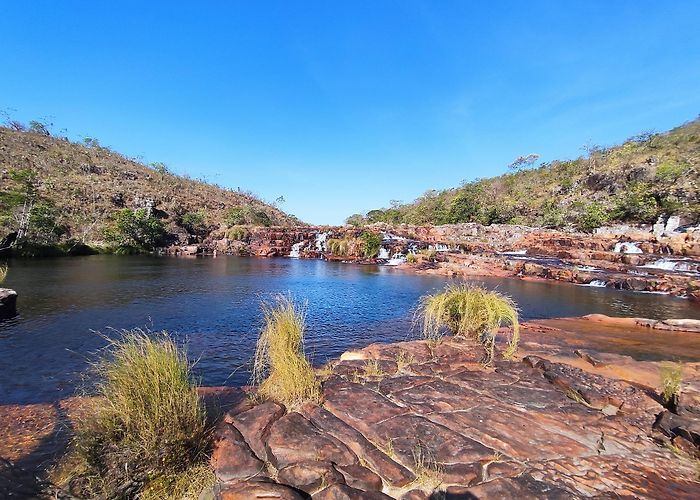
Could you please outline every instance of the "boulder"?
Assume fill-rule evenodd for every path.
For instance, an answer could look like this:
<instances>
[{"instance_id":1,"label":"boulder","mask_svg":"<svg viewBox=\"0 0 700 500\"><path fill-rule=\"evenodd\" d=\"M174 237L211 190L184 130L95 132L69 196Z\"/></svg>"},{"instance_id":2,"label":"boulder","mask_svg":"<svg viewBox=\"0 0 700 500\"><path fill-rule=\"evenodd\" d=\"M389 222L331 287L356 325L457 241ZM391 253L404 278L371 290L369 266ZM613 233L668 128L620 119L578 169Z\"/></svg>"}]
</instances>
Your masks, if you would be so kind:
<instances>
[{"instance_id":1,"label":"boulder","mask_svg":"<svg viewBox=\"0 0 700 500\"><path fill-rule=\"evenodd\" d=\"M285 412L285 408L279 404L269 401L256 406L251 409L235 415L227 414L225 421L235 426L243 436L250 447L260 460L267 460L267 450L265 446L265 440L269 433L269 429L272 423L281 417Z\"/></svg>"},{"instance_id":2,"label":"boulder","mask_svg":"<svg viewBox=\"0 0 700 500\"><path fill-rule=\"evenodd\" d=\"M0 288L0 319L10 318L16 315L16 309L17 293L13 290L4 288Z\"/></svg>"},{"instance_id":3,"label":"boulder","mask_svg":"<svg viewBox=\"0 0 700 500\"><path fill-rule=\"evenodd\" d=\"M299 462L280 469L278 473L277 480L281 483L295 487L310 494L315 492L323 486L340 483L345 485L345 478L331 463L327 462Z\"/></svg>"},{"instance_id":4,"label":"boulder","mask_svg":"<svg viewBox=\"0 0 700 500\"><path fill-rule=\"evenodd\" d=\"M263 499L268 500L272 499L281 500L303 500L305 497L297 491L289 487L275 483L267 482L255 482L250 481L224 485L220 486L214 497L218 500L246 500Z\"/></svg>"},{"instance_id":5,"label":"boulder","mask_svg":"<svg viewBox=\"0 0 700 500\"><path fill-rule=\"evenodd\" d=\"M264 463L256 457L248 446L240 432L231 425L223 422L217 427L214 438L214 449L212 454L211 463L217 477L221 481L226 482L257 477L264 477L266 472Z\"/></svg>"}]
</instances>

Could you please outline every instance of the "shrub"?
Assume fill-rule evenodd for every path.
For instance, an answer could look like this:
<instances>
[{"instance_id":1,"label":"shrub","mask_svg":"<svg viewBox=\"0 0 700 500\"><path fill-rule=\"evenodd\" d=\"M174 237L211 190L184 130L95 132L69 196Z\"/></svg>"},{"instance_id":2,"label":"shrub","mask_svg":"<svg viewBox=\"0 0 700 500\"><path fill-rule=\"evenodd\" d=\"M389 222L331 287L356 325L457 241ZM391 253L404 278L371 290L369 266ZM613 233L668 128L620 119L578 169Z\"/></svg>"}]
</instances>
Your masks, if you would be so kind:
<instances>
[{"instance_id":1,"label":"shrub","mask_svg":"<svg viewBox=\"0 0 700 500\"><path fill-rule=\"evenodd\" d=\"M145 209L141 209L133 210L126 208L116 212L113 216L110 224L105 230L105 238L110 242L115 244L120 247L132 247L145 250L150 250L163 243L167 234L163 222L154 216L148 215Z\"/></svg>"},{"instance_id":2,"label":"shrub","mask_svg":"<svg viewBox=\"0 0 700 500\"><path fill-rule=\"evenodd\" d=\"M359 227L364 225L365 221L364 217L360 214L354 214L346 218L345 223L352 226Z\"/></svg>"},{"instance_id":3,"label":"shrub","mask_svg":"<svg viewBox=\"0 0 700 500\"><path fill-rule=\"evenodd\" d=\"M242 208L233 208L228 210L225 216L224 221L228 226L233 226L246 224L245 210Z\"/></svg>"},{"instance_id":4,"label":"shrub","mask_svg":"<svg viewBox=\"0 0 700 500\"><path fill-rule=\"evenodd\" d=\"M576 222L576 227L580 230L589 233L609 222L610 218L609 211L600 203L595 202L586 206L582 214L580 214Z\"/></svg>"},{"instance_id":5,"label":"shrub","mask_svg":"<svg viewBox=\"0 0 700 500\"><path fill-rule=\"evenodd\" d=\"M381 249L382 237L381 235L367 231L365 231L361 236L364 246L363 253L366 258L373 258L379 255L380 249Z\"/></svg>"},{"instance_id":6,"label":"shrub","mask_svg":"<svg viewBox=\"0 0 700 500\"><path fill-rule=\"evenodd\" d=\"M637 183L619 198L615 211L615 217L624 220L628 220L645 223L655 222L659 214L659 204L653 193L650 185L646 183Z\"/></svg>"},{"instance_id":7,"label":"shrub","mask_svg":"<svg viewBox=\"0 0 700 500\"><path fill-rule=\"evenodd\" d=\"M479 199L481 192L477 186L470 184L463 188L453 199L450 205L447 217L449 223L474 222L479 221L481 214L481 206Z\"/></svg>"},{"instance_id":8,"label":"shrub","mask_svg":"<svg viewBox=\"0 0 700 500\"><path fill-rule=\"evenodd\" d=\"M260 226L268 226L272 225L272 220L266 212L262 210L255 210L249 207L238 207L228 210L223 221L230 226L250 224Z\"/></svg>"},{"instance_id":9,"label":"shrub","mask_svg":"<svg viewBox=\"0 0 700 500\"><path fill-rule=\"evenodd\" d=\"M110 357L102 360L95 367L100 380L96 387L97 395L83 421L78 422L72 450L65 463L64 477L84 494L109 498L167 498L183 488L182 478L201 478L210 442L210 433L206 424L205 411L191 378L190 366L185 355L166 334L162 334L154 338L139 330L123 332L121 339L109 342Z\"/></svg>"},{"instance_id":10,"label":"shrub","mask_svg":"<svg viewBox=\"0 0 700 500\"><path fill-rule=\"evenodd\" d=\"M206 226L204 214L200 211L196 211L194 212L188 212L183 215L182 216L179 221L179 225L185 229L189 234L196 235L200 235L206 233L207 228Z\"/></svg>"},{"instance_id":11,"label":"shrub","mask_svg":"<svg viewBox=\"0 0 700 500\"><path fill-rule=\"evenodd\" d=\"M237 226L229 228L226 232L226 237L231 240L239 241L243 241L249 238L250 234L250 230L244 226Z\"/></svg>"},{"instance_id":12,"label":"shrub","mask_svg":"<svg viewBox=\"0 0 700 500\"><path fill-rule=\"evenodd\" d=\"M410 253L406 255L406 259L407 263L411 263L412 264L417 262L418 261L418 257L416 254Z\"/></svg>"},{"instance_id":13,"label":"shrub","mask_svg":"<svg viewBox=\"0 0 700 500\"><path fill-rule=\"evenodd\" d=\"M655 176L658 181L666 183L672 183L676 181L689 170L690 166L684 163L664 162L657 168Z\"/></svg>"},{"instance_id":14,"label":"shrub","mask_svg":"<svg viewBox=\"0 0 700 500\"><path fill-rule=\"evenodd\" d=\"M519 339L519 325L517 307L512 299L497 292L466 284L450 284L443 291L422 297L416 315L416 320L422 323L422 333L426 339L438 341L446 330L459 337L474 338L483 344L486 350L486 363L490 364L493 359L496 335L500 326L509 325L513 328L503 357L507 359L513 356L517 350Z\"/></svg>"},{"instance_id":15,"label":"shrub","mask_svg":"<svg viewBox=\"0 0 700 500\"><path fill-rule=\"evenodd\" d=\"M667 404L676 406L679 401L681 391L682 375L682 365L679 363L666 363L661 365L660 370L660 375L663 401Z\"/></svg>"},{"instance_id":16,"label":"shrub","mask_svg":"<svg viewBox=\"0 0 700 500\"><path fill-rule=\"evenodd\" d=\"M350 255L351 248L353 247L353 243L348 239L342 239L332 238L327 240L326 245L326 249L334 255L339 256L346 256Z\"/></svg>"},{"instance_id":17,"label":"shrub","mask_svg":"<svg viewBox=\"0 0 700 500\"><path fill-rule=\"evenodd\" d=\"M50 202L40 202L32 207L29 219L29 233L28 238L31 242L47 245L56 243L60 237L66 233L66 228L58 223L57 219L58 217L55 207Z\"/></svg>"},{"instance_id":18,"label":"shrub","mask_svg":"<svg viewBox=\"0 0 700 500\"><path fill-rule=\"evenodd\" d=\"M320 397L320 387L311 364L304 354L305 306L297 306L290 297L279 295L271 302L262 304L265 324L258 339L254 359L252 380L258 387L258 393L261 397L279 402L288 407L294 407L306 401L318 401Z\"/></svg>"}]
</instances>

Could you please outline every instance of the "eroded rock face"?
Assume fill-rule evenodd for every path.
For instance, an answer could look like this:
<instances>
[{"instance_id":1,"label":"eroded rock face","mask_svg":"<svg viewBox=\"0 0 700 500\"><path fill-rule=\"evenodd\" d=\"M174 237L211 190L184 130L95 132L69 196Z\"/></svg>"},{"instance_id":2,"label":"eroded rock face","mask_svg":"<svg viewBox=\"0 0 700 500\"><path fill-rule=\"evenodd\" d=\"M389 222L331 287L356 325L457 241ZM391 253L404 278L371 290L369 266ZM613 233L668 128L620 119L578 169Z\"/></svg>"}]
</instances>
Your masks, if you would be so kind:
<instances>
[{"instance_id":1,"label":"eroded rock face","mask_svg":"<svg viewBox=\"0 0 700 500\"><path fill-rule=\"evenodd\" d=\"M524 355L518 360L495 362L493 368L482 367L480 347L471 342L446 340L434 347L420 341L388 345L375 344L332 363L333 374L324 381L322 405L309 404L280 417L281 407L269 402L227 419L231 426L241 425L240 436L258 450L265 450L274 481L292 490L278 490L287 494L303 492L315 499L428 498L438 489L448 498L574 498L620 496L647 498L697 498L700 485L694 463L656 442L665 440L677 448L692 453L700 443L699 421L688 415L668 414L652 387L644 387L645 372L630 371L631 357L579 349L564 342L529 352L528 335L556 337L555 327L523 328ZM262 491L270 486L233 478L220 487L222 493ZM381 376L366 374L363 365L369 359L387 368ZM693 381L688 387L692 403L695 385ZM614 371L619 364L627 371Z\"/></svg>"}]
</instances>

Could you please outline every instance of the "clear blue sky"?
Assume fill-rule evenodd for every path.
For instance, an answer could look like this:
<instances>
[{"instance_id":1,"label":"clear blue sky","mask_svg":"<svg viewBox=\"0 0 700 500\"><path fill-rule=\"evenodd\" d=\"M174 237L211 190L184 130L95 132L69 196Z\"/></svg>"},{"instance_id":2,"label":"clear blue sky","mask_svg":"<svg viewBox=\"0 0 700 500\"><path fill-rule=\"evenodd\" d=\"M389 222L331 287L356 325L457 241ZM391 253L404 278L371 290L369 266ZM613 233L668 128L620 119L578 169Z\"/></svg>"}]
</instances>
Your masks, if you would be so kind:
<instances>
[{"instance_id":1,"label":"clear blue sky","mask_svg":"<svg viewBox=\"0 0 700 500\"><path fill-rule=\"evenodd\" d=\"M666 129L698 116L700 106L700 1L529 1L525 2L417 1L164 1L2 1L0 5L0 110L10 110L20 121L46 117L71 137L91 136L129 156L142 155L146 161L163 161L176 172L250 190L271 201L281 195L287 199L282 208L311 223L339 223L349 214L387 205L390 199L410 201L428 189L456 186L460 181L499 174L518 154L539 153L546 160L579 156L583 143L612 144L640 131Z\"/></svg>"}]
</instances>

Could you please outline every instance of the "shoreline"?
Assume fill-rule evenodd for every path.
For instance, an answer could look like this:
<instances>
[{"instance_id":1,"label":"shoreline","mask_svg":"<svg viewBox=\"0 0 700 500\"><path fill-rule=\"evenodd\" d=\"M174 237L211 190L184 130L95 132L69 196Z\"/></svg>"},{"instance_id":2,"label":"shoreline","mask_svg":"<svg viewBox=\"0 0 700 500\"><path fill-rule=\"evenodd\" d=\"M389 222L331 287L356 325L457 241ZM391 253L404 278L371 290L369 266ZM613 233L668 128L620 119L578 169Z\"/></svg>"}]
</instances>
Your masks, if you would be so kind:
<instances>
[{"instance_id":1,"label":"shoreline","mask_svg":"<svg viewBox=\"0 0 700 500\"><path fill-rule=\"evenodd\" d=\"M438 347L429 349L423 340L371 345L344 354L315 371L323 377L324 405L280 411L273 403L252 404L245 387L201 387L200 392L210 408L218 407L225 417L219 425L235 426L246 437L248 414L264 419L270 410L275 417L258 430L268 439L265 449L273 455L261 459L251 448L234 449L226 437L215 446L212 465L218 472L217 498L239 498L261 488L278 491L288 486L319 494L323 476L333 483L324 487L347 492L347 488L388 493L396 498L416 489L408 498L428 498L422 484L416 484L410 435L404 429L417 425L415 436L442 436L434 444L437 461L451 464L443 469L442 487L454 493L471 487L493 496L513 490L523 495L534 485L579 495L594 483L594 490L604 494L612 481L622 488L634 487L603 466L607 452L599 456L590 440L594 429L600 427L609 441L611 457L632 480L656 467L675 478L667 485L651 480L660 495L667 486L689 492L700 486L692 480L688 461L653 441L677 443L652 426L664 409L654 398L660 361L637 359L621 352L629 352L629 336L639 340L643 358L652 354L663 359L674 359L678 353L700 360L700 322L691 323L692 331L653 329L657 322L635 318L614 318L594 315L585 317L530 321L523 323L521 349L514 361L497 361L493 371L479 365L479 346L447 337ZM27 405L5 405L0 427L6 437L1 455L27 468L45 468L66 447L74 421L81 412L81 397L72 397L54 403ZM491 419L503 414L514 420L497 432L508 432L507 438L489 434L493 429L470 420L458 424L467 431L452 427L449 421L429 415L469 415L474 408L490 408ZM700 403L700 361L684 363L684 394L688 403ZM528 423L546 431L539 449L531 448L517 431L518 408L528 408ZM269 473L252 480L237 476L242 459L272 461L278 475L276 483ZM593 478L580 485L576 476L561 475L549 454L548 447ZM337 446L339 428L364 444L341 453L346 463L338 465ZM395 456L385 453L381 432L391 435ZM503 465L474 466L500 452ZM332 454L316 459L306 455L309 449L332 450ZM450 448L460 459L446 462L446 443L458 443ZM618 405L615 415L606 416L602 411L611 401ZM273 421L280 427L273 442L269 442ZM537 469L522 470L522 462L539 464ZM581 393L582 401L571 400L571 388ZM368 372L367 365L376 362L380 371ZM553 424L554 417L568 423L564 428ZM570 443L571 432L583 433ZM407 404L415 418L401 410ZM304 485L310 474L318 479ZM511 472L493 475L503 467ZM540 406L551 399L556 406ZM524 484L521 480L524 474L532 476ZM637 454L649 463L639 464ZM580 451L570 456L571 446ZM335 465L322 465L327 458ZM592 455L603 462L588 460ZM363 458L358 464L352 456ZM693 451L686 443L682 449Z\"/></svg>"}]
</instances>

